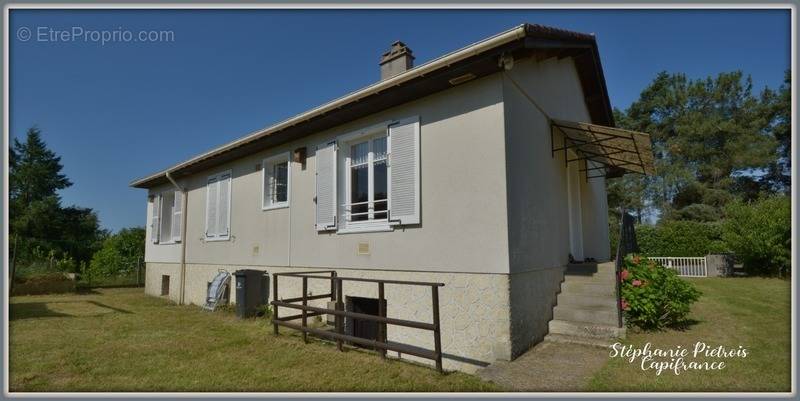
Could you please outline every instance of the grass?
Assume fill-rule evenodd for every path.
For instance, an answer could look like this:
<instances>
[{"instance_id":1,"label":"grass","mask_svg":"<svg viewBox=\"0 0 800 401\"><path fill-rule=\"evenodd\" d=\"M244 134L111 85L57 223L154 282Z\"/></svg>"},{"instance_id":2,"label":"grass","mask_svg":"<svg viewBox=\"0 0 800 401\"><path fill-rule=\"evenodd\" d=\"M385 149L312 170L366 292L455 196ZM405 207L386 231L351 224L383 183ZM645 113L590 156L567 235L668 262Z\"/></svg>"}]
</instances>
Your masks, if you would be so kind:
<instances>
[{"instance_id":1,"label":"grass","mask_svg":"<svg viewBox=\"0 0 800 401\"><path fill-rule=\"evenodd\" d=\"M461 373L440 374L429 368L394 360L382 360L373 353L351 350L340 354L334 345L316 341L306 344L290 330L282 331L280 336L273 336L265 319L238 320L229 312L207 313L194 306L178 306L161 299L143 295L141 288L95 289L85 294L73 294L13 297L10 304L10 390L16 392L49 391L71 392L76 391L221 391L228 392L399 391L406 392L429 391L495 391L496 387L473 376Z\"/></svg>"},{"instance_id":2,"label":"grass","mask_svg":"<svg viewBox=\"0 0 800 401\"><path fill-rule=\"evenodd\" d=\"M10 391L204 391L257 392L286 391L295 392L330 391L497 391L497 387L474 376L458 373L439 374L429 368L394 360L383 361L373 353L351 350L340 354L334 346L317 340L305 345L295 332L286 329L276 338L264 319L237 320L232 313L208 313L191 306L177 306L162 299L144 296L140 288L94 289L85 294L12 297L10 307ZM791 391L791 285L787 280L758 278L706 278L692 280L704 294L691 311L692 324L685 329L651 333L629 333L624 343L641 347L648 342L658 348L690 347L698 341L735 349L742 344L750 353L745 359L727 359L725 369L718 371L689 371L677 376L666 371L659 376L619 358L611 359L592 377L585 391L725 391Z\"/></svg>"},{"instance_id":3,"label":"grass","mask_svg":"<svg viewBox=\"0 0 800 401\"><path fill-rule=\"evenodd\" d=\"M690 318L693 324L683 331L674 330L652 333L629 333L624 343L641 347L649 341L652 347L668 349L678 346L691 347L699 340L713 347L721 345L727 348L737 349L741 345L749 351L747 358L725 359L726 367L722 370L700 371L689 371L676 375L667 371L658 376L652 371L642 371L638 361L633 364L618 358L611 359L590 381L588 391L686 391L699 392L720 391L724 392L739 391L791 391L791 284L788 280L761 278L703 278L691 280L703 294L698 302L693 306Z\"/></svg>"}]
</instances>

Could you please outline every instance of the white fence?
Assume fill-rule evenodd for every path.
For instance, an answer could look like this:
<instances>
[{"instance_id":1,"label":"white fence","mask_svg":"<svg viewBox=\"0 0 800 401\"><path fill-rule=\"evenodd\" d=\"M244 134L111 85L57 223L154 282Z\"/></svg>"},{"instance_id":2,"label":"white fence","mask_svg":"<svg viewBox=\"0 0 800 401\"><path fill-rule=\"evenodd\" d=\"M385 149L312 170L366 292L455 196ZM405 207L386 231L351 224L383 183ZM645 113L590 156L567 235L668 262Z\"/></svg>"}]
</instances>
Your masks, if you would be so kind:
<instances>
[{"instance_id":1,"label":"white fence","mask_svg":"<svg viewBox=\"0 0 800 401\"><path fill-rule=\"evenodd\" d=\"M707 262L705 257L650 257L649 259L653 260L668 268L676 270L679 276L690 277L707 277Z\"/></svg>"}]
</instances>

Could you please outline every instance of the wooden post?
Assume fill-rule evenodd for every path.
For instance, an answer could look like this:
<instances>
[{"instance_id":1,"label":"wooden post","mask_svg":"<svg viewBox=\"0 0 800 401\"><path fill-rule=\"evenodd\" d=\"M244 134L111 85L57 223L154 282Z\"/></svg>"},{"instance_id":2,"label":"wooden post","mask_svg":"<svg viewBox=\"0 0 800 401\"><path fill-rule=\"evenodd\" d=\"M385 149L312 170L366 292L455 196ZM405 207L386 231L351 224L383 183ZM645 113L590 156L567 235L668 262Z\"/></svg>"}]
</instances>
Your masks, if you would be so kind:
<instances>
[{"instance_id":1,"label":"wooden post","mask_svg":"<svg viewBox=\"0 0 800 401\"><path fill-rule=\"evenodd\" d=\"M342 311L344 308L343 300L342 281L339 277L335 280L336 282L336 290L337 298L335 308L338 311ZM340 315L336 315L335 319L336 325L336 331L339 335L344 334L344 317ZM343 344L341 339L337 339L337 348L339 351L343 351Z\"/></svg>"},{"instance_id":2,"label":"wooden post","mask_svg":"<svg viewBox=\"0 0 800 401\"><path fill-rule=\"evenodd\" d=\"M378 311L378 315L381 317L386 317L385 303L384 288L384 283L379 281L378 286L378 296L379 300ZM386 323L380 322L378 325L378 341L385 344L387 342L386 327ZM386 359L387 350L381 347L379 351L382 358Z\"/></svg>"},{"instance_id":3,"label":"wooden post","mask_svg":"<svg viewBox=\"0 0 800 401\"><path fill-rule=\"evenodd\" d=\"M273 305L273 331L274 335L278 335L278 326L277 322L279 317L278 312L278 305ZM273 301L279 301L278 294L278 275L273 274Z\"/></svg>"},{"instance_id":4,"label":"wooden post","mask_svg":"<svg viewBox=\"0 0 800 401\"><path fill-rule=\"evenodd\" d=\"M336 299L336 288L335 283L337 275L336 271L332 271L331 274L331 281L330 286L331 300L333 303Z\"/></svg>"},{"instance_id":5,"label":"wooden post","mask_svg":"<svg viewBox=\"0 0 800 401\"><path fill-rule=\"evenodd\" d=\"M439 308L438 285L432 285L432 302L433 314L434 334L434 338L436 358L436 368L440 373L443 372L442 363L441 338L441 332L439 312Z\"/></svg>"},{"instance_id":6,"label":"wooden post","mask_svg":"<svg viewBox=\"0 0 800 401\"><path fill-rule=\"evenodd\" d=\"M308 278L305 276L303 276L302 281L302 289L303 293L302 296L302 305L307 307L307 296ZM307 312L304 308L301 313L302 315L302 327L305 329L307 326ZM308 335L307 331L303 330L302 337L303 335L303 340L306 344L308 341Z\"/></svg>"}]
</instances>

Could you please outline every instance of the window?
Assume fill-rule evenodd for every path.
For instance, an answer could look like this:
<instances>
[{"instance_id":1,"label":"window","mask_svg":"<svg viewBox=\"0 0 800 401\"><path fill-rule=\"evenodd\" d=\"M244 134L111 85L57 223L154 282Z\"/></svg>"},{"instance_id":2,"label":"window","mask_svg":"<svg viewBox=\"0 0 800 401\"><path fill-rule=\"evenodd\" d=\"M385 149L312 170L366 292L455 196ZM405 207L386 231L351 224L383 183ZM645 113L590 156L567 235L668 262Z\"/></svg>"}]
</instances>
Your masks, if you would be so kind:
<instances>
[{"instance_id":1,"label":"window","mask_svg":"<svg viewBox=\"0 0 800 401\"><path fill-rule=\"evenodd\" d=\"M181 227L182 192L178 191L166 191L155 195L151 198L152 202L151 237L153 243L169 244L181 241Z\"/></svg>"},{"instance_id":2,"label":"window","mask_svg":"<svg viewBox=\"0 0 800 401\"><path fill-rule=\"evenodd\" d=\"M262 189L262 210L280 208L289 206L290 188L290 169L289 154L287 153L268 158L263 161L262 174L263 178Z\"/></svg>"},{"instance_id":3,"label":"window","mask_svg":"<svg viewBox=\"0 0 800 401\"><path fill-rule=\"evenodd\" d=\"M318 145L314 156L316 168L315 197L316 208L315 225L317 231L322 232L335 230L339 233L379 231L391 231L395 225L408 226L421 224L420 211L420 128L419 119L417 116L379 124L337 137Z\"/></svg>"},{"instance_id":4,"label":"window","mask_svg":"<svg viewBox=\"0 0 800 401\"><path fill-rule=\"evenodd\" d=\"M388 192L387 137L385 132L369 137L356 139L348 143L349 149L349 154L346 159L347 167L346 190L345 219L346 224L353 226L364 223L375 222L388 222Z\"/></svg>"},{"instance_id":5,"label":"window","mask_svg":"<svg viewBox=\"0 0 800 401\"><path fill-rule=\"evenodd\" d=\"M169 295L170 283L170 276L166 275L162 275L161 286L161 296L167 296Z\"/></svg>"},{"instance_id":6,"label":"window","mask_svg":"<svg viewBox=\"0 0 800 401\"><path fill-rule=\"evenodd\" d=\"M228 171L208 177L207 183L206 218L206 224L205 237L206 241L227 240L230 238L230 218L231 186L231 172Z\"/></svg>"}]
</instances>

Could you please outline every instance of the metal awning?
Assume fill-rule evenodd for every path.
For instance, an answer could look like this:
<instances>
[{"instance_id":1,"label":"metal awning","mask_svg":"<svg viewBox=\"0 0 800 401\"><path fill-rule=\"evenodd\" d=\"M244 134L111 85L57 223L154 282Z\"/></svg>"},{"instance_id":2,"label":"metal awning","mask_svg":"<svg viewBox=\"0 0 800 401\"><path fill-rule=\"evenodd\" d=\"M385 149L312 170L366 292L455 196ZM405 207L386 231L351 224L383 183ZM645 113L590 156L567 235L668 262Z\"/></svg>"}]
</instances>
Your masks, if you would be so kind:
<instances>
[{"instance_id":1,"label":"metal awning","mask_svg":"<svg viewBox=\"0 0 800 401\"><path fill-rule=\"evenodd\" d=\"M616 177L628 172L651 175L655 172L650 134L587 123L551 119L551 138L553 155L558 151L564 151L567 163L581 160L594 162L601 165L592 167L588 163L582 171L586 171L588 178L600 177L600 175L590 175L589 171L605 170L604 177ZM562 136L562 142L559 146L553 140L559 132ZM566 150L572 150L579 156L575 158L567 157Z\"/></svg>"}]
</instances>

